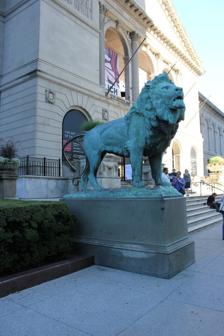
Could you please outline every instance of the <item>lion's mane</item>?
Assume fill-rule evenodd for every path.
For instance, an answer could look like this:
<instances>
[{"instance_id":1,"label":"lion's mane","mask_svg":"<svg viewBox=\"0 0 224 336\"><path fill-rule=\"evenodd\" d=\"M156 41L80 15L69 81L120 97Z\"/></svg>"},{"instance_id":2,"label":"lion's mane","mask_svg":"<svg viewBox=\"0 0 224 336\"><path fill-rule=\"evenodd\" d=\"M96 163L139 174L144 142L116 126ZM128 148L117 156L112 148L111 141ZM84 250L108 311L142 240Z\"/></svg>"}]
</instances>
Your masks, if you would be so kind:
<instances>
[{"instance_id":1,"label":"lion's mane","mask_svg":"<svg viewBox=\"0 0 224 336\"><path fill-rule=\"evenodd\" d=\"M141 91L138 97L134 103L125 117L127 123L129 124L135 121L135 116L140 116L144 117L147 129L163 127L165 123L172 131L169 137L173 137L176 132L178 128L179 122L184 119L184 109L185 111L183 100L182 103L183 104L180 108L176 108L176 112L172 113L167 105L168 101L161 101L160 107L156 106L155 97L155 93L158 88L158 85L161 84L165 85L167 84L171 84L173 88L177 88L173 82L169 79L168 74L165 72L155 77L152 81L147 82ZM160 114L158 111L160 108Z\"/></svg>"}]
</instances>

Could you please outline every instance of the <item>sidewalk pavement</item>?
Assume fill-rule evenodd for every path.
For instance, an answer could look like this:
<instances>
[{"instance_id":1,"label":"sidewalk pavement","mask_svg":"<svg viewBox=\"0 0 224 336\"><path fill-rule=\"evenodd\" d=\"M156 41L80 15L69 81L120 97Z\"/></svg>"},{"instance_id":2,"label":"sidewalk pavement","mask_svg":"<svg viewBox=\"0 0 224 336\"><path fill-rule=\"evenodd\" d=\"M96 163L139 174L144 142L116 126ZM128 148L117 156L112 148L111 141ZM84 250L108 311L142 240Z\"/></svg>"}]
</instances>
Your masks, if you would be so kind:
<instances>
[{"instance_id":1,"label":"sidewalk pavement","mask_svg":"<svg viewBox=\"0 0 224 336\"><path fill-rule=\"evenodd\" d=\"M80 271L0 299L0 336L85 336L89 335L96 336L180 336L224 336L224 242L222 238L222 228L221 223L213 226L191 234L192 239L195 240L196 258L196 263L169 280L126 272L104 267L93 266Z\"/></svg>"}]
</instances>

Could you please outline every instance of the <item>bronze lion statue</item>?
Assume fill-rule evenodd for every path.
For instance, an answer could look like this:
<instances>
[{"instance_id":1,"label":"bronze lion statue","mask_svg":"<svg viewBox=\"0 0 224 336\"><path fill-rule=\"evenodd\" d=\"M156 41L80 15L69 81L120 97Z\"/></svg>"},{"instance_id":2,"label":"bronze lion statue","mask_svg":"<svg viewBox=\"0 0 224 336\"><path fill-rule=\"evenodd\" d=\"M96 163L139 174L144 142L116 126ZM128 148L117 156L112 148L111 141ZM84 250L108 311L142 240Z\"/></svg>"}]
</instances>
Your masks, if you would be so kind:
<instances>
[{"instance_id":1,"label":"bronze lion statue","mask_svg":"<svg viewBox=\"0 0 224 336\"><path fill-rule=\"evenodd\" d=\"M82 190L86 190L88 181L89 181L93 188L97 190L101 188L96 179L98 168L106 153L111 153L130 158L132 169L132 178L134 187L139 187L143 186L142 179L142 167L143 155L148 157L151 168L152 176L156 185L162 185L161 174L162 155L177 131L179 122L184 119L185 108L182 89L178 87L171 81L165 72L156 77L151 81L147 82L136 100L128 112L124 117L97 126L85 134L83 141L83 149L86 156L86 166L81 177L80 185Z\"/></svg>"}]
</instances>

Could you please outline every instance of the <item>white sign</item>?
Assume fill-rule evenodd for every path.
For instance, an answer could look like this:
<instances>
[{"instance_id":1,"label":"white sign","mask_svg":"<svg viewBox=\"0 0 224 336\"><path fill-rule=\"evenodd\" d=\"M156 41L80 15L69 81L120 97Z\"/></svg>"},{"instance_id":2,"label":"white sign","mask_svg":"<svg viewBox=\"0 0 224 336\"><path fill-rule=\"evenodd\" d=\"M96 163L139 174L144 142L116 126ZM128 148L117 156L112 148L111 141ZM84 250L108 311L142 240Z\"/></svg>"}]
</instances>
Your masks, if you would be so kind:
<instances>
[{"instance_id":1,"label":"white sign","mask_svg":"<svg viewBox=\"0 0 224 336\"><path fill-rule=\"evenodd\" d=\"M131 164L125 164L125 180L132 180L132 169Z\"/></svg>"}]
</instances>

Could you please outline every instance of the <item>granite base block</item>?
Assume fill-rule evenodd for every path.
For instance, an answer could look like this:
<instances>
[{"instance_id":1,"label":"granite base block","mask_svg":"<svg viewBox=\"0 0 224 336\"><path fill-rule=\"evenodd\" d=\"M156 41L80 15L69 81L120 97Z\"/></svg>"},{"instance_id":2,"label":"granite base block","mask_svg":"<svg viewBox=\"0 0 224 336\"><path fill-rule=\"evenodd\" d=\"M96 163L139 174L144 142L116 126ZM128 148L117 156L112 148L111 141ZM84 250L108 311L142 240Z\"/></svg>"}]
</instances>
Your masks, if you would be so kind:
<instances>
[{"instance_id":1,"label":"granite base block","mask_svg":"<svg viewBox=\"0 0 224 336\"><path fill-rule=\"evenodd\" d=\"M76 244L77 252L86 255L94 255L96 264L120 269L128 271L150 275L163 278L170 278L190 265L194 262L194 244L188 236L186 218L186 207L184 197L178 197L170 198L162 197L146 199L114 199L77 199L66 197L64 200L69 207L71 212L76 216L77 220L74 232L74 239Z\"/></svg>"}]
</instances>

